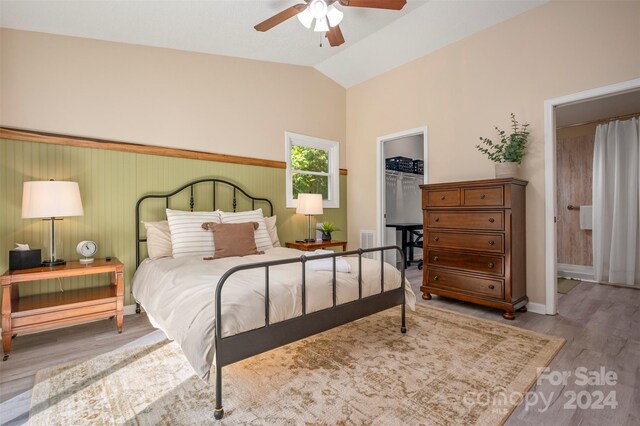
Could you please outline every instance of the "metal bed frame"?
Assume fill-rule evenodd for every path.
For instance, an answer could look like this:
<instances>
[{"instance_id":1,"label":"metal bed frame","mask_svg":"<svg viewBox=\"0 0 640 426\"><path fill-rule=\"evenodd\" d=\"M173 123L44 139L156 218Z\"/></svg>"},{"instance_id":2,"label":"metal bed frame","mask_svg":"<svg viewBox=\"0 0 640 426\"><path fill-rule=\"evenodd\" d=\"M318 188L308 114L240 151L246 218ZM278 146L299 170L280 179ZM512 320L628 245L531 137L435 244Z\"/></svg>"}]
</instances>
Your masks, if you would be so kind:
<instances>
[{"instance_id":1,"label":"metal bed frame","mask_svg":"<svg viewBox=\"0 0 640 426\"><path fill-rule=\"evenodd\" d=\"M401 304L401 332L406 333L405 277L404 254L399 246L387 246L321 255L310 257L303 255L298 258L294 258L240 265L229 269L219 280L216 287L215 361L216 377L216 398L214 414L216 420L222 419L224 415L222 403L222 367L264 352L276 348L393 307ZM241 271L262 268L265 272L265 302L264 306L265 326L230 336L222 337L222 322L221 303L223 287L230 276ZM295 263L301 264L302 281L301 285L302 315L283 321L271 323L269 302L270 268ZM332 295L332 306L312 313L306 313L306 261L333 258ZM166 207L169 208L169 199L186 189L190 189L189 207L192 212L194 208L194 186L203 183L213 183L213 209L216 209L216 186L225 185L233 188L232 206L235 213L237 206L237 198L238 192L250 200L253 210L256 202L267 203L273 215L273 204L266 198L253 197L235 184L215 177L190 182L169 193L163 194L151 194L141 197L136 204L136 265L140 264L140 246L147 239L140 236L140 206L145 199L164 198ZM358 255L358 298L353 301L340 304L336 303L336 257L341 256L353 256ZM380 293L362 297L362 256L367 253L379 253L381 271L380 276ZM401 273L400 288L384 291L384 252L394 250L400 255ZM140 305L136 302L136 312L140 313Z\"/></svg>"}]
</instances>

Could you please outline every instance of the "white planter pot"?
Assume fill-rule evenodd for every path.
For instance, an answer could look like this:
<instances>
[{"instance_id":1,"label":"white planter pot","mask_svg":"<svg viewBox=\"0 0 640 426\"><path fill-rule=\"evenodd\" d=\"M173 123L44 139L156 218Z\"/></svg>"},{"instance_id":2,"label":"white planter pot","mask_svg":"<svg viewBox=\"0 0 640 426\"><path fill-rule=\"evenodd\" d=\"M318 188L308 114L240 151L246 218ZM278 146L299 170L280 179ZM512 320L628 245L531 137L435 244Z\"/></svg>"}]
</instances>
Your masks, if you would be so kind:
<instances>
[{"instance_id":1,"label":"white planter pot","mask_svg":"<svg viewBox=\"0 0 640 426\"><path fill-rule=\"evenodd\" d=\"M519 164L514 162L506 162L502 163L495 163L495 178L510 178L517 177L519 169Z\"/></svg>"}]
</instances>

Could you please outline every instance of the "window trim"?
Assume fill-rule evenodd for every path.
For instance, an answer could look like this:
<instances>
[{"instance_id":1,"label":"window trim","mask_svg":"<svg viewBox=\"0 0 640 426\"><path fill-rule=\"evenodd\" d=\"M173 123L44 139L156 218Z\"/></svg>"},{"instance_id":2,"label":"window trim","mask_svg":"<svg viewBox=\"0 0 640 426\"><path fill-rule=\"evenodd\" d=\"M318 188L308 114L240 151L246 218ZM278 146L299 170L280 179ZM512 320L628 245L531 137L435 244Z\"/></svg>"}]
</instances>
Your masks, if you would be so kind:
<instances>
[{"instance_id":1,"label":"window trim","mask_svg":"<svg viewBox=\"0 0 640 426\"><path fill-rule=\"evenodd\" d=\"M297 208L297 199L293 199L293 191L292 178L294 170L291 167L291 145L302 146L329 151L329 173L305 171L302 173L326 176L328 176L329 183L328 185L329 199L323 201L323 208L340 208L340 202L339 142L319 138L295 133L286 131L285 136L286 179L286 208Z\"/></svg>"}]
</instances>

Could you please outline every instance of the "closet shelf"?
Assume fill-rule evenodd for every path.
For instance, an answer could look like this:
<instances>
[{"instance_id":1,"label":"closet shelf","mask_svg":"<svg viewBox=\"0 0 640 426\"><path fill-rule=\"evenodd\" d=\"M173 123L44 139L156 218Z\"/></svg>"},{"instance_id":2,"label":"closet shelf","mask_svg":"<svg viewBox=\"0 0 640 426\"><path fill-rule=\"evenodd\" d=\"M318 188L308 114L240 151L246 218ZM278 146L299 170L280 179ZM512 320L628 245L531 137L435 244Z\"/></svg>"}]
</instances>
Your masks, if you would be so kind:
<instances>
[{"instance_id":1,"label":"closet shelf","mask_svg":"<svg viewBox=\"0 0 640 426\"><path fill-rule=\"evenodd\" d=\"M385 172L386 176L394 176L400 178L421 179L422 179L424 175L412 173L405 172L401 172L387 169Z\"/></svg>"}]
</instances>

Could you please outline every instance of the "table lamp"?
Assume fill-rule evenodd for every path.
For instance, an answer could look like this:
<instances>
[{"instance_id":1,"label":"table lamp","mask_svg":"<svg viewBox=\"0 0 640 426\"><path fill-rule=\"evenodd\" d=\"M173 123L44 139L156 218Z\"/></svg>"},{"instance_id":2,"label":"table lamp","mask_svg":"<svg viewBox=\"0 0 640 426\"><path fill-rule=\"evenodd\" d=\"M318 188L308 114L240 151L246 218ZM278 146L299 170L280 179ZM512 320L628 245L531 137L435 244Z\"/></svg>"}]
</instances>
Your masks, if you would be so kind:
<instances>
[{"instance_id":1,"label":"table lamp","mask_svg":"<svg viewBox=\"0 0 640 426\"><path fill-rule=\"evenodd\" d=\"M322 194L317 194L299 193L297 200L297 206L296 213L303 214L308 216L308 238L303 241L308 242L315 242L315 238L311 238L311 215L323 215L323 203Z\"/></svg>"},{"instance_id":2,"label":"table lamp","mask_svg":"<svg viewBox=\"0 0 640 426\"><path fill-rule=\"evenodd\" d=\"M48 180L50 181L36 181L24 182L23 187L22 212L22 218L41 218L51 221L48 252L49 258L42 262L43 266L53 266L65 264L65 261L57 257L55 222L63 217L78 216L83 216L83 211L78 182Z\"/></svg>"}]
</instances>

